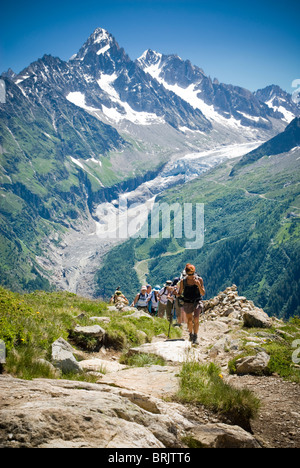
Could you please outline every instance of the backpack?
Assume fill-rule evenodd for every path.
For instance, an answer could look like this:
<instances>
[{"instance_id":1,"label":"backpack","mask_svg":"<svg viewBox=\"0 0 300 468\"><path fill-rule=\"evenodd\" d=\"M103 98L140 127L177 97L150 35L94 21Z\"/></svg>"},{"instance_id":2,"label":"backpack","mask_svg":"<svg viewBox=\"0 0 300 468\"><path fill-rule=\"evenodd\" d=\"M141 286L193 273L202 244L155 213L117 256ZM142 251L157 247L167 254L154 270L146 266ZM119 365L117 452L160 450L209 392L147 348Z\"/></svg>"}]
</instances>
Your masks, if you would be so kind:
<instances>
[{"instance_id":1,"label":"backpack","mask_svg":"<svg viewBox=\"0 0 300 468\"><path fill-rule=\"evenodd\" d=\"M196 303L202 299L199 289L197 285L187 285L187 278L183 278L183 289L182 293L179 297L179 305L182 306L186 303Z\"/></svg>"},{"instance_id":2,"label":"backpack","mask_svg":"<svg viewBox=\"0 0 300 468\"><path fill-rule=\"evenodd\" d=\"M148 302L147 304L148 295L147 293L144 295L143 296L140 292L138 300L136 304L136 307L147 307Z\"/></svg>"}]
</instances>

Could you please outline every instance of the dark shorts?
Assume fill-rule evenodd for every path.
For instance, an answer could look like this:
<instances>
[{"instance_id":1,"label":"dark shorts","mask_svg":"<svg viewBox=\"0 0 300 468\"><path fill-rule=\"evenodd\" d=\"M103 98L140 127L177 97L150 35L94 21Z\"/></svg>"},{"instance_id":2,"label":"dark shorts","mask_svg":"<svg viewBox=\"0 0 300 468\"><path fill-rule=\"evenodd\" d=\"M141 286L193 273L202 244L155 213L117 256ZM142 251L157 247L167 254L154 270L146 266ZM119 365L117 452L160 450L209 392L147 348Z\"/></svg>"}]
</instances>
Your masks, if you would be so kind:
<instances>
[{"instance_id":1,"label":"dark shorts","mask_svg":"<svg viewBox=\"0 0 300 468\"><path fill-rule=\"evenodd\" d=\"M193 303L184 303L183 307L183 311L188 315L193 313L195 318L198 318L202 312L203 310L203 305L202 301L200 301L195 304Z\"/></svg>"}]
</instances>

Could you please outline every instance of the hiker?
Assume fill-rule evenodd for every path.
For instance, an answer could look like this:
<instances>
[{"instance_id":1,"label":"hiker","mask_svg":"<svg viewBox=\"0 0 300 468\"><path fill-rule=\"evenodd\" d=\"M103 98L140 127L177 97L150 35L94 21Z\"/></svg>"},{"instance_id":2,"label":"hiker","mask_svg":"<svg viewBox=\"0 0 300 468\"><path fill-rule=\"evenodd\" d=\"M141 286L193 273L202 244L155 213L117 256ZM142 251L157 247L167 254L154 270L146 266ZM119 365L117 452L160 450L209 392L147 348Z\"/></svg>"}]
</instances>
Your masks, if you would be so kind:
<instances>
[{"instance_id":1,"label":"hiker","mask_svg":"<svg viewBox=\"0 0 300 468\"><path fill-rule=\"evenodd\" d=\"M148 301L147 286L142 286L140 293L137 294L132 304L131 305L135 307L139 310L141 310L145 312L148 312Z\"/></svg>"},{"instance_id":2,"label":"hiker","mask_svg":"<svg viewBox=\"0 0 300 468\"><path fill-rule=\"evenodd\" d=\"M122 293L119 289L117 289L114 294L111 298L109 303L114 305L118 308L121 308L129 304L129 302L127 298Z\"/></svg>"},{"instance_id":3,"label":"hiker","mask_svg":"<svg viewBox=\"0 0 300 468\"><path fill-rule=\"evenodd\" d=\"M179 287L179 295L183 310L186 315L187 319L187 323L188 329L190 336L190 341L195 344L198 344L199 317L203 310L202 296L205 294L205 290L203 282L203 279L196 274L196 271L194 266L190 264L186 264L186 274L187 276L181 279Z\"/></svg>"},{"instance_id":4,"label":"hiker","mask_svg":"<svg viewBox=\"0 0 300 468\"><path fill-rule=\"evenodd\" d=\"M172 293L173 301L173 308L175 308L176 316L176 322L177 322L174 326L182 327L182 308L179 303L179 284L180 278L174 278L172 285L173 289L173 295Z\"/></svg>"},{"instance_id":5,"label":"hiker","mask_svg":"<svg viewBox=\"0 0 300 468\"><path fill-rule=\"evenodd\" d=\"M148 298L149 309L150 313L152 316L156 316L157 315L159 300L159 296L158 296L160 289L161 289L159 285L156 285L152 291Z\"/></svg>"},{"instance_id":6,"label":"hiker","mask_svg":"<svg viewBox=\"0 0 300 468\"><path fill-rule=\"evenodd\" d=\"M151 305L150 300L152 293L152 286L149 284L147 284L146 287L147 287L148 301L148 311L150 315L151 313Z\"/></svg>"},{"instance_id":7,"label":"hiker","mask_svg":"<svg viewBox=\"0 0 300 468\"><path fill-rule=\"evenodd\" d=\"M165 285L159 292L159 298L158 313L158 317L160 318L164 318L165 314L167 314L167 309L168 297L169 293L171 293L173 289L172 286L172 282L173 281L170 280L166 281Z\"/></svg>"},{"instance_id":8,"label":"hiker","mask_svg":"<svg viewBox=\"0 0 300 468\"><path fill-rule=\"evenodd\" d=\"M174 318L173 314L174 314L175 303L177 291L176 286L175 288L172 282L171 287L171 289L169 289L167 299L167 304L166 311L167 319L171 324Z\"/></svg>"}]
</instances>

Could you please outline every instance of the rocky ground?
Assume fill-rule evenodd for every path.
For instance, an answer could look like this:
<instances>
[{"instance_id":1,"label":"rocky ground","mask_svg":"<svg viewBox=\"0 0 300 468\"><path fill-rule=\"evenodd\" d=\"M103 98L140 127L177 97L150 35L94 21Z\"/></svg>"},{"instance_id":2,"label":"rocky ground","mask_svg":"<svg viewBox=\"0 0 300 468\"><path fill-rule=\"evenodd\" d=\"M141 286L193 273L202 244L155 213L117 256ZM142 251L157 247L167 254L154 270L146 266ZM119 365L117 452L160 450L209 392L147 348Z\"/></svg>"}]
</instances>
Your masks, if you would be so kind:
<instances>
[{"instance_id":1,"label":"rocky ground","mask_svg":"<svg viewBox=\"0 0 300 468\"><path fill-rule=\"evenodd\" d=\"M62 380L35 379L31 382L15 379L8 375L0 375L0 447L104 447L108 448L137 447L141 448L186 447L187 441L193 440L197 446L210 447L235 447L300 448L300 385L283 379L276 375L262 375L268 363L268 355L262 352L261 344L266 340L266 329L276 322L277 332L275 339L280 339L280 322L270 318L239 294L233 286L205 304L205 313L201 320L199 332L199 347L189 344L186 323L182 327L184 341L167 341L165 336L156 337L153 341L132 349L132 353L152 353L162 357L168 362L166 366L128 367L119 363L120 352L104 347L97 353L81 353L80 367L94 374L98 379L95 384ZM251 422L251 432L231 425L203 407L184 406L175 402L172 398L179 386L178 374L185 359L195 359L202 363L214 361L221 367L224 380L234 386L252 390L261 401L261 408L257 419ZM228 360L240 353L241 342L253 348L255 359L239 360L240 375L228 373ZM63 343L57 343L54 349L56 358L73 365L72 348ZM249 330L241 326L241 320L249 324ZM62 348L61 358L57 354L60 344ZM134 311L129 309L129 315Z\"/></svg>"}]
</instances>

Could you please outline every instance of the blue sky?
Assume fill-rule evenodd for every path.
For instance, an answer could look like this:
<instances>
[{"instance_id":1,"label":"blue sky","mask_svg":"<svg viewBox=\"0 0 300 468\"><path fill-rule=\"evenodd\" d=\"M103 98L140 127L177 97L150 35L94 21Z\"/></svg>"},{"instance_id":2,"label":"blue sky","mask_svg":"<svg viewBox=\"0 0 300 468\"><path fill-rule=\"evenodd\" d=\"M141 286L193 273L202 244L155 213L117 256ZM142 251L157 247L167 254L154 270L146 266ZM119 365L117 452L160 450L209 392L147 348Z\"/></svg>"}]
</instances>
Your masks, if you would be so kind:
<instances>
[{"instance_id":1,"label":"blue sky","mask_svg":"<svg viewBox=\"0 0 300 468\"><path fill-rule=\"evenodd\" d=\"M242 86L253 91L271 84L277 84L289 92L293 92L292 81L300 78L300 30L299 26L300 10L300 0L273 1L269 0L238 1L234 0L150 0L72 0L29 0L21 2L17 0L0 6L1 25L0 32L0 72L12 68L15 72L19 72L35 60L47 53L66 60L77 51L96 27L103 27L113 34L120 46L124 48L131 59L136 59L148 48L167 54L174 53L202 68L207 75L218 78L220 82Z\"/></svg>"}]
</instances>

